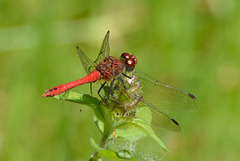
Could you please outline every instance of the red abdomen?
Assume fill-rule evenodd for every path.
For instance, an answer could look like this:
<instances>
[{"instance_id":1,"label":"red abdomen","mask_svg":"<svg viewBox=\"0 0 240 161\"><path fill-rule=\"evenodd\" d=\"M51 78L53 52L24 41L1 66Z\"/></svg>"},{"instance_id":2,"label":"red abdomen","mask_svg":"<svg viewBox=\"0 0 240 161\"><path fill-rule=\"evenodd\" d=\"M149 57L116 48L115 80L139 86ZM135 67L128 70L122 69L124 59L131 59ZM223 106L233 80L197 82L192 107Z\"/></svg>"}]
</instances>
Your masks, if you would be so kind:
<instances>
[{"instance_id":1,"label":"red abdomen","mask_svg":"<svg viewBox=\"0 0 240 161\"><path fill-rule=\"evenodd\" d=\"M52 97L56 95L58 95L67 91L68 90L83 84L97 81L98 80L101 78L101 73L98 71L94 71L92 72L88 75L85 77L81 79L79 79L75 81L60 85L52 88L45 92L42 96L45 97Z\"/></svg>"}]
</instances>

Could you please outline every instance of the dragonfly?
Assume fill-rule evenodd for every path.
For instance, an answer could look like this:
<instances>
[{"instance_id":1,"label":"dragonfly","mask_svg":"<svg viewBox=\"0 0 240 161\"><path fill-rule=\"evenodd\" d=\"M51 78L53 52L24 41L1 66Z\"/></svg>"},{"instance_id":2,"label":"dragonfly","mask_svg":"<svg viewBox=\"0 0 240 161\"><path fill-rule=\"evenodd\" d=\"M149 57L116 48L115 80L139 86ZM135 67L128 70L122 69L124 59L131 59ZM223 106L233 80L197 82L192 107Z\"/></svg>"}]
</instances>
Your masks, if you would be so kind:
<instances>
[{"instance_id":1,"label":"dragonfly","mask_svg":"<svg viewBox=\"0 0 240 161\"><path fill-rule=\"evenodd\" d=\"M111 94L117 85L115 82L120 79L124 87L122 90L127 90L131 89L127 85L131 86L131 85L135 80L135 85L139 83L140 92L144 95L134 96L131 97L137 97L133 102L128 108L135 105L139 102L149 107L151 113L152 119L151 123L155 130L156 129L163 128L169 130L177 132L181 130L179 123L168 114L169 112L184 111L192 111L198 107L198 103L196 97L192 94L186 91L161 82L154 78L136 69L137 60L135 56L128 53L122 53L119 59L108 55L110 54L109 37L110 32L108 31L102 43L100 51L96 60L94 61L88 58L81 49L77 46L77 52L80 58L82 64L87 74L87 76L81 79L64 84L56 86L46 91L42 96L45 97L52 97L58 95L67 91L73 88L83 84L90 83L90 87L92 92L92 83L102 80L103 82L97 93L102 98L100 94L101 91L107 83L110 83L109 91L107 97L108 100L119 103L111 99ZM145 111L149 113L149 110Z\"/></svg>"}]
</instances>

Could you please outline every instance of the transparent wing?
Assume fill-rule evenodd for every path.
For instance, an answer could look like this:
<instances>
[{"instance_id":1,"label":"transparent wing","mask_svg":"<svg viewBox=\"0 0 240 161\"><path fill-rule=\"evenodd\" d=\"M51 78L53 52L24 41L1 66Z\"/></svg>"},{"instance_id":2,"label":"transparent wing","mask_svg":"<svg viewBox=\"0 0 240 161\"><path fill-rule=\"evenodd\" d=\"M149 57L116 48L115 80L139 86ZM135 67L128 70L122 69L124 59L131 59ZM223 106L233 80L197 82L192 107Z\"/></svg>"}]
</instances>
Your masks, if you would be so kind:
<instances>
[{"instance_id":1,"label":"transparent wing","mask_svg":"<svg viewBox=\"0 0 240 161\"><path fill-rule=\"evenodd\" d=\"M144 120L148 120L145 118L151 116L151 125L154 131L158 134L161 127L172 131L179 132L181 129L179 124L170 116L167 113L171 111L187 111L196 109L198 105L196 98L191 94L185 91L158 81L144 73L139 71L135 71L132 79L124 77L125 86L129 86L130 87L127 91L122 84L118 82L114 85L115 87L114 91L124 91L121 93L125 98L120 100L116 100L121 103L126 107L131 107L126 109L130 111L135 110L140 107L148 106L149 108L144 110L144 113L141 114L141 116L137 116ZM135 105L131 106L132 102L136 102L136 100L140 100L137 106ZM120 95L115 92L116 96Z\"/></svg>"},{"instance_id":2,"label":"transparent wing","mask_svg":"<svg viewBox=\"0 0 240 161\"><path fill-rule=\"evenodd\" d=\"M148 122L150 116L151 118L151 126L156 133L160 133L158 131L162 128L173 131L178 132L181 130L180 125L172 118L166 113L162 111L157 107L156 107L149 103L147 105L144 100L145 96L145 94L142 90L142 85L138 83L138 78L134 78L130 81L134 80L133 83L130 83L128 78L124 78L124 83L127 85L131 84L130 88L127 91L121 81L115 81L114 85L112 90L114 91L111 95L113 100L120 103L129 114L133 111L143 110L140 115L135 116L147 122Z\"/></svg>"},{"instance_id":3,"label":"transparent wing","mask_svg":"<svg viewBox=\"0 0 240 161\"><path fill-rule=\"evenodd\" d=\"M102 44L99 54L97 58L94 62L97 64L107 56L109 56L110 51L109 42L109 38L110 32L109 30L106 34L106 35L102 43Z\"/></svg>"},{"instance_id":4,"label":"transparent wing","mask_svg":"<svg viewBox=\"0 0 240 161\"><path fill-rule=\"evenodd\" d=\"M156 107L150 105L149 107L150 107L149 110L146 110L145 109L146 114L150 112L148 111L150 110L152 117L151 124L151 126L153 129L157 134L159 133L158 131L162 128L172 131L179 132L181 131L181 127L180 126L172 117L156 108Z\"/></svg>"},{"instance_id":5,"label":"transparent wing","mask_svg":"<svg viewBox=\"0 0 240 161\"><path fill-rule=\"evenodd\" d=\"M159 109L159 110L163 112L178 111L187 111L196 109L198 107L198 103L195 97L191 94L190 93L180 89L161 82L151 77L144 73L139 71L135 71L135 75L138 79L139 80L141 85L142 85L141 90L142 91L144 95L142 101L147 105L156 108L155 110Z\"/></svg>"},{"instance_id":6,"label":"transparent wing","mask_svg":"<svg viewBox=\"0 0 240 161\"><path fill-rule=\"evenodd\" d=\"M91 73L94 69L95 71L95 66L96 66L95 62L94 62L86 56L82 50L77 46L76 49L77 47L77 52L81 61L82 64L87 74Z\"/></svg>"},{"instance_id":7,"label":"transparent wing","mask_svg":"<svg viewBox=\"0 0 240 161\"><path fill-rule=\"evenodd\" d=\"M87 57L81 49L77 46L76 49L77 47L77 52L79 56L83 66L87 74L91 73L94 69L95 71L95 66L102 60L107 56L108 56L110 52L109 41L109 36L110 32L108 31L102 43L102 46L98 55L97 59L94 61L93 61Z\"/></svg>"}]
</instances>

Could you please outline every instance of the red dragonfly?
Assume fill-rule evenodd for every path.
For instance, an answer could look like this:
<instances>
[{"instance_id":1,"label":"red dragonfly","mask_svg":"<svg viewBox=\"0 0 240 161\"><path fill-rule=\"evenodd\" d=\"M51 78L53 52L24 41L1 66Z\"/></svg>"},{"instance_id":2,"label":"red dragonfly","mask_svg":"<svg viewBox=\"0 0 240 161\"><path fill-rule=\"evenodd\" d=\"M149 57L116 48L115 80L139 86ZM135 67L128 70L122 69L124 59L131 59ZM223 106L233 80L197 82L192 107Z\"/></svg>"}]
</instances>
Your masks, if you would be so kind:
<instances>
[{"instance_id":1,"label":"red dragonfly","mask_svg":"<svg viewBox=\"0 0 240 161\"><path fill-rule=\"evenodd\" d=\"M109 31L108 31L103 41L101 49L97 59L93 61L87 57L81 49L77 47L77 51L85 70L88 75L81 79L54 87L45 92L42 96L45 97L52 97L60 94L80 85L87 83L91 83L95 82L99 80L105 80L98 91L99 96L101 90L107 82L111 82L107 98L110 100L111 89L113 91L114 82L119 76L125 88L124 90L128 89L124 83L124 79L121 77L126 77L128 81L135 81L139 81L141 85L140 89L143 95L136 99L135 103L139 101L140 102L146 105L150 108L152 119L151 123L156 130L160 127L173 131L180 131L180 127L178 123L174 119L170 117L167 113L173 111L187 111L196 109L198 105L196 98L190 93L180 89L161 82L151 77L146 74L135 69L135 65L137 64L137 60L135 56L127 53L123 53L119 59L111 56L109 56L110 51L109 42ZM122 71L126 71L128 73L132 73L132 75L127 75ZM131 86L131 82L129 83Z\"/></svg>"}]
</instances>

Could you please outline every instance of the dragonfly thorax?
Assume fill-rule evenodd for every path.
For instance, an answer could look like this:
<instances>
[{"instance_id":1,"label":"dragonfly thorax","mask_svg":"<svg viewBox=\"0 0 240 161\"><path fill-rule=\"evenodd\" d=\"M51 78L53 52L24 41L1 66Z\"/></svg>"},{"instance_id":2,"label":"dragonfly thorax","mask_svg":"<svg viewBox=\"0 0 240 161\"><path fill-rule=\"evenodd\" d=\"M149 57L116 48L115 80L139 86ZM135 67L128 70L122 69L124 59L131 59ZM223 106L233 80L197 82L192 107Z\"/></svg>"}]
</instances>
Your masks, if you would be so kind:
<instances>
[{"instance_id":1,"label":"dragonfly thorax","mask_svg":"<svg viewBox=\"0 0 240 161\"><path fill-rule=\"evenodd\" d=\"M118 59L111 56L108 56L96 66L96 70L100 72L102 77L102 79L104 79L108 80L117 76L122 73L124 66L125 66L123 62Z\"/></svg>"}]
</instances>

